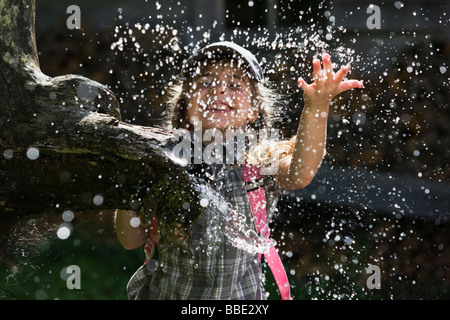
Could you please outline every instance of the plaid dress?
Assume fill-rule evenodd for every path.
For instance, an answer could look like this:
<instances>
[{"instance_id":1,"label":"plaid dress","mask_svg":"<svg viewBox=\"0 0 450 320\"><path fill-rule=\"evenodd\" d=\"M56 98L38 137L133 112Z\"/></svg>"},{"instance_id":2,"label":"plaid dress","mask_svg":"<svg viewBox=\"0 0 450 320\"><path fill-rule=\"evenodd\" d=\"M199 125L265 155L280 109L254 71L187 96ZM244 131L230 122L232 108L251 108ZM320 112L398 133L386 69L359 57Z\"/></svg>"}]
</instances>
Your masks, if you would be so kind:
<instances>
[{"instance_id":1,"label":"plaid dress","mask_svg":"<svg viewBox=\"0 0 450 320\"><path fill-rule=\"evenodd\" d=\"M212 196L205 196L206 210L191 225L191 235L187 241L170 241L160 232L158 246L158 256L156 260L151 260L136 271L127 285L128 299L200 300L244 300L266 300L261 263L258 258L259 252L255 249L263 239L257 234L249 200L242 175L242 165L232 165L212 164L205 171ZM264 176L266 203L267 221L271 221L275 211L278 196L283 193L269 176Z\"/></svg>"}]
</instances>

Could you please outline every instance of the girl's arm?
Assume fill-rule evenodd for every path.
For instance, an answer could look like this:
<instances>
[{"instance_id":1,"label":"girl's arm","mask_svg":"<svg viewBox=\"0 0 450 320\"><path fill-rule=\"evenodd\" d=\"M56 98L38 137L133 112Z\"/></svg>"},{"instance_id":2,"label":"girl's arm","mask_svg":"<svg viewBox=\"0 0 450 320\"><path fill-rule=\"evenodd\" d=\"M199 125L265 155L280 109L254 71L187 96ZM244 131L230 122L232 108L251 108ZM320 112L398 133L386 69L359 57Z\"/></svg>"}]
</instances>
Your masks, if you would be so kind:
<instances>
[{"instance_id":1,"label":"girl's arm","mask_svg":"<svg viewBox=\"0 0 450 320\"><path fill-rule=\"evenodd\" d=\"M292 156L286 158L280 161L278 173L275 175L275 179L281 188L289 190L293 190L306 187L313 179L322 161L325 151L328 111L331 100L341 92L355 88L363 88L363 81L351 80L344 80L349 70L349 66L344 66L335 74L333 70L330 56L324 53L322 57L323 65L323 70L319 59L313 59L313 68L314 82L308 85L303 79L299 79L299 84L304 93L304 107L299 124Z\"/></svg>"},{"instance_id":2,"label":"girl's arm","mask_svg":"<svg viewBox=\"0 0 450 320\"><path fill-rule=\"evenodd\" d=\"M134 211L117 210L114 221L115 225L116 233L119 241L125 249L129 250L134 249L140 246L145 243L148 237L147 231L140 223L139 219L137 215Z\"/></svg>"}]
</instances>

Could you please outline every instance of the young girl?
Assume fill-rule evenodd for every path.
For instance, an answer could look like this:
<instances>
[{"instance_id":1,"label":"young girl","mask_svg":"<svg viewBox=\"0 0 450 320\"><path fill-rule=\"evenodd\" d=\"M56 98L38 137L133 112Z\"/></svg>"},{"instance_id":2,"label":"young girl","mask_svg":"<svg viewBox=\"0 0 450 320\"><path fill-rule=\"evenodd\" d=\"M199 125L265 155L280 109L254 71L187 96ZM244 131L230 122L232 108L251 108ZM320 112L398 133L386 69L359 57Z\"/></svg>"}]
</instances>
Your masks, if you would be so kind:
<instances>
[{"instance_id":1,"label":"young girl","mask_svg":"<svg viewBox=\"0 0 450 320\"><path fill-rule=\"evenodd\" d=\"M280 260L275 250L268 239L268 226L275 210L277 197L284 192L306 187L312 180L321 163L325 149L328 108L331 99L343 91L362 87L362 81L344 80L350 67L344 66L334 74L329 54L322 54L322 62L318 59L313 60L313 84L308 84L301 78L298 82L304 93L304 106L296 135L289 140L259 146L247 152L245 162L201 164L188 165L185 169L210 191L196 198L190 191L176 189L181 185L190 183L180 179L165 180L152 190L161 197L152 214L118 210L115 221L118 239L126 249L134 249L145 243L146 262L132 277L127 287L129 299L266 299L261 268L262 252L273 272L283 299L290 299L289 285ZM181 82L173 88L168 123L171 128L187 130L192 134L197 126L204 134L208 130L225 135L228 130L253 130L271 127L275 100L273 92L266 87L263 74L255 57L247 50L231 42L218 42L205 47L190 58L183 67ZM277 171L269 175L262 175L260 169L275 155L277 159ZM228 210L221 207L224 202Z\"/></svg>"}]
</instances>

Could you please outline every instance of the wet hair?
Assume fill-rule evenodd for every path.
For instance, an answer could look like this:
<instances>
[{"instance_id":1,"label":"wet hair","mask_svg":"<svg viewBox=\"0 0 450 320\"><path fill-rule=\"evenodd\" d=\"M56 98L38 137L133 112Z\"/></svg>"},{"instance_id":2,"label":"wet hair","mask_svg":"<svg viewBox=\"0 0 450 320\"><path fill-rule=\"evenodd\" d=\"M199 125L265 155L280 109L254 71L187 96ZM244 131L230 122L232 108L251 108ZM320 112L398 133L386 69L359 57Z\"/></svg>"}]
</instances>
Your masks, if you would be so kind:
<instances>
[{"instance_id":1,"label":"wet hair","mask_svg":"<svg viewBox=\"0 0 450 320\"><path fill-rule=\"evenodd\" d=\"M245 73L248 77L252 93L252 99L258 109L258 115L256 120L248 125L257 132L261 129L267 129L272 128L273 124L280 116L279 108L280 104L280 95L266 83L261 81L257 81L252 77ZM174 84L167 89L167 108L163 126L167 128L174 129L185 128L189 121L187 118L187 108L188 98L185 93L190 89L195 78L195 74L188 77L181 75L175 79ZM265 145L259 145L252 154L247 154L247 160L251 163L256 164L260 164L268 157L277 154L280 160L284 157L293 153L293 147L295 140L295 136L288 140L279 141L278 143ZM229 63L232 59L223 59L213 62L216 64L224 64Z\"/></svg>"}]
</instances>

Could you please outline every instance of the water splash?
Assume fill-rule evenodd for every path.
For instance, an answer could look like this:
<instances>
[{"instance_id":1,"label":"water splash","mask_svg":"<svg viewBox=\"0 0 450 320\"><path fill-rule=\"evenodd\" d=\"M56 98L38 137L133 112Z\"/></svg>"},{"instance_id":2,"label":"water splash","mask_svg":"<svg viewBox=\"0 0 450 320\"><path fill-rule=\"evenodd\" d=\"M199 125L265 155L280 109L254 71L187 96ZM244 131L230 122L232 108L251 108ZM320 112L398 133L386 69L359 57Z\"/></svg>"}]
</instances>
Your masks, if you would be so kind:
<instances>
[{"instance_id":1,"label":"water splash","mask_svg":"<svg viewBox=\"0 0 450 320\"><path fill-rule=\"evenodd\" d=\"M207 228L206 236L209 244L207 252L210 253L216 248L223 235L227 237L231 244L237 248L252 253L267 253L270 247L274 245L274 241L263 237L250 227L246 216L224 198L220 193L215 190L204 180L193 174L189 174L189 177L192 182L193 187L200 195L200 199L207 199L210 219Z\"/></svg>"}]
</instances>

